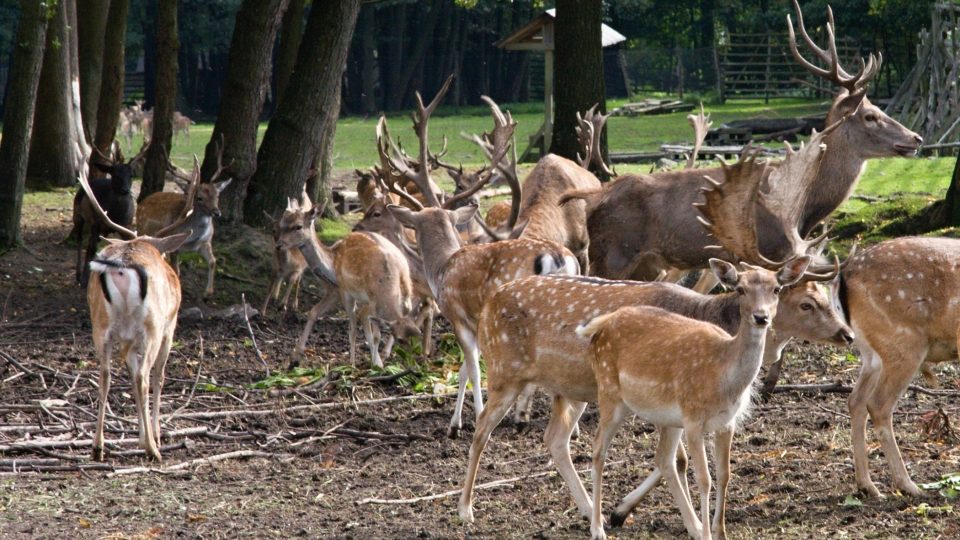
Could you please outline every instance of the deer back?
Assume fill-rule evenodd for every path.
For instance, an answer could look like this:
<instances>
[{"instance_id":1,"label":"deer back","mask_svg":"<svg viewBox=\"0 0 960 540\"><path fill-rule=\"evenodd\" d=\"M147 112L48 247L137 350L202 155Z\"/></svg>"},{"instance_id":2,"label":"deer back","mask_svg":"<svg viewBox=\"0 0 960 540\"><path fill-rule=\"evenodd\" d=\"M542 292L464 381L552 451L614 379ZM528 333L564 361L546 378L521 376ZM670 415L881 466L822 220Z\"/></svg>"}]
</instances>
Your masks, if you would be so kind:
<instances>
[{"instance_id":1,"label":"deer back","mask_svg":"<svg viewBox=\"0 0 960 540\"><path fill-rule=\"evenodd\" d=\"M548 154L538 162L523 183L518 224L526 226L522 231L522 236L541 238L557 242L575 250L586 244L586 216L583 204L578 202L570 203L560 206L560 198L566 191L600 189L601 184L594 175L570 160L553 154Z\"/></svg>"},{"instance_id":2,"label":"deer back","mask_svg":"<svg viewBox=\"0 0 960 540\"><path fill-rule=\"evenodd\" d=\"M145 198L138 206L136 219L138 231L146 235L153 235L162 229L170 225L184 212L184 208L187 203L186 194L170 192L156 192Z\"/></svg>"},{"instance_id":3,"label":"deer back","mask_svg":"<svg viewBox=\"0 0 960 540\"><path fill-rule=\"evenodd\" d=\"M334 269L341 290L362 300L375 303L380 317L391 322L402 320L411 309L412 287L408 263L403 253L387 239L375 233L354 232L349 234L333 246L334 258Z\"/></svg>"}]
</instances>

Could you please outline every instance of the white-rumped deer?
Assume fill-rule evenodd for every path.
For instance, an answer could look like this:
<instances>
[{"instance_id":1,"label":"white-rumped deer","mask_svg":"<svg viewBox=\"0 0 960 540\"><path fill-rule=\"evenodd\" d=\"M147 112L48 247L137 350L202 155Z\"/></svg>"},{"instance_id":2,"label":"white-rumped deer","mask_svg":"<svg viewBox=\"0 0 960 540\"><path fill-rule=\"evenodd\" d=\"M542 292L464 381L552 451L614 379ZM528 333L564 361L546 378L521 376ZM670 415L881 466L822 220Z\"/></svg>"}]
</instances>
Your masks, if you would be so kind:
<instances>
[{"instance_id":1,"label":"white-rumped deer","mask_svg":"<svg viewBox=\"0 0 960 540\"><path fill-rule=\"evenodd\" d=\"M590 257L594 275L611 278L653 279L661 270L673 268L685 270L705 267L709 252L704 249L711 241L697 222L697 214L689 205L700 199L698 189L706 185L704 173L722 181L722 169L690 169L643 175L625 175L592 194L582 194L588 201L587 222L590 235ZM880 70L881 58L871 55L856 74L850 74L840 65L835 42L832 12L828 12L828 45L826 50L818 47L808 35L803 23L799 5L794 1L801 35L806 44L827 67L821 68L803 58L798 49L792 23L788 18L791 52L798 63L817 76L837 85L840 89L827 116L826 126L836 126L823 140L827 148L817 173L797 188L804 196L804 203L797 208L796 221L800 238L806 238L817 224L847 199L855 187L867 159L877 157L914 155L922 141L919 136L888 116L866 98L867 86ZM783 260L793 253L785 227L769 210L769 198L757 203L761 253L772 260Z\"/></svg>"},{"instance_id":2,"label":"white-rumped deer","mask_svg":"<svg viewBox=\"0 0 960 540\"><path fill-rule=\"evenodd\" d=\"M323 212L323 207L312 206L304 211L297 200L290 199L286 210L279 221L277 247L281 249L299 249L313 272L329 284L339 289L339 297L349 318L350 362L355 364L356 352L356 326L358 317L363 326L373 365L383 367L383 359L389 358L395 337L402 340L421 332L409 318L412 288L407 260L397 247L377 233L351 233L330 247L321 244L315 233L315 219ZM336 305L338 295L328 288L328 294L311 309L303 331L291 358L291 365L296 365L302 357L306 344L316 320ZM375 319L383 320L391 327L391 334L386 341L382 356L380 351L381 335L378 323Z\"/></svg>"},{"instance_id":3,"label":"white-rumped deer","mask_svg":"<svg viewBox=\"0 0 960 540\"><path fill-rule=\"evenodd\" d=\"M87 298L93 329L93 340L100 363L99 402L96 428L93 441L93 460L102 460L104 447L104 423L111 376L111 359L114 346L118 346L120 355L128 365L139 423L139 443L149 456L160 461L160 401L167 358L173 339L181 297L179 279L161 255L177 249L189 236L188 232L163 238L139 237L134 232L112 222L96 201L95 193L82 172L80 179L81 189L92 203L93 209L105 227L111 228L130 240L125 241L113 240L89 262L90 274L87 289ZM153 407L149 402L152 394Z\"/></svg>"},{"instance_id":4,"label":"white-rumped deer","mask_svg":"<svg viewBox=\"0 0 960 540\"><path fill-rule=\"evenodd\" d=\"M882 496L871 478L866 437L866 425L869 416L880 439L882 451L888 462L893 486L904 494L918 495L922 492L910 478L894 434L892 416L895 405L923 364L956 360L960 326L960 241L955 239L910 237L885 241L860 252L849 259L841 275L837 301L857 334L855 345L861 356L861 370L849 399L856 486L870 496Z\"/></svg>"},{"instance_id":5,"label":"white-rumped deer","mask_svg":"<svg viewBox=\"0 0 960 540\"><path fill-rule=\"evenodd\" d=\"M605 539L602 512L602 476L607 449L620 424L632 413L660 427L660 439L654 459L680 510L688 533L694 538L711 539L710 502L711 479L707 463L705 437L714 433L717 475L717 502L712 527L718 538L725 538L725 497L730 474L730 450L737 423L751 406L751 387L760 370L767 331L776 314L781 288L799 280L810 261L809 256L791 260L779 273L742 263L739 272L734 265L718 259L710 259L710 267L723 284L736 290L739 297L740 324L734 337L714 325L648 306L628 307L597 317L576 330L579 335L592 338L600 417L593 453L593 491L591 533L594 540ZM701 519L697 519L688 494L677 473L676 458L681 435L685 435L693 462L700 494Z\"/></svg>"},{"instance_id":6,"label":"white-rumped deer","mask_svg":"<svg viewBox=\"0 0 960 540\"><path fill-rule=\"evenodd\" d=\"M199 165L195 163L192 180L186 193L162 192L153 193L141 201L137 210L137 226L142 233L147 235L164 236L192 230L191 236L177 251L169 253L174 270L179 276L180 270L178 253L183 252L197 252L207 263L207 279L203 297L213 296L216 261L212 246L214 230L214 218L219 218L221 214L219 207L219 195L231 183L232 178L216 181L229 166L222 165L223 140L218 143L217 162L217 169L209 182L201 182ZM168 167L173 168L168 156Z\"/></svg>"}]
</instances>

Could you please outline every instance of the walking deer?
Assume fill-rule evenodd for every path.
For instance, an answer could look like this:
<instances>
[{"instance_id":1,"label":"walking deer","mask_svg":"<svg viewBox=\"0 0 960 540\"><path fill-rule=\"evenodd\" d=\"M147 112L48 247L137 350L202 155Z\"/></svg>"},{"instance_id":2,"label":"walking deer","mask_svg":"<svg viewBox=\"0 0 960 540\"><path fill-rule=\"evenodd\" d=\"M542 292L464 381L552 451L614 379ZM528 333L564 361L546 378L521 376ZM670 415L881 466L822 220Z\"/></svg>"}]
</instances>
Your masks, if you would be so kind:
<instances>
[{"instance_id":1,"label":"walking deer","mask_svg":"<svg viewBox=\"0 0 960 540\"><path fill-rule=\"evenodd\" d=\"M861 356L861 370L849 399L856 486L868 495L878 497L882 494L871 479L866 438L868 414L880 439L883 454L887 459L894 487L905 494L918 495L922 492L912 480L901 455L893 429L892 416L895 405L923 364L956 360L960 326L960 282L956 274L960 266L960 241L946 238L900 238L879 243L851 257L841 275L837 301L857 334L855 345Z\"/></svg>"},{"instance_id":2,"label":"walking deer","mask_svg":"<svg viewBox=\"0 0 960 540\"><path fill-rule=\"evenodd\" d=\"M356 327L358 318L362 323L373 365L383 367L383 358L389 358L395 337L403 340L420 333L416 325L409 320L412 288L406 257L389 241L376 233L351 233L330 247L321 244L315 234L315 219L324 209L313 206L303 210L295 199L290 199L278 227L280 231L277 247L281 249L299 249L313 272L329 284L339 289L339 296L349 320L350 361L356 363ZM302 357L306 344L316 320L336 305L338 296L328 289L328 294L311 309L303 331L291 358L291 366L296 365ZM383 353L380 352L381 336L379 327L375 319L382 320L390 326L392 332L385 344Z\"/></svg>"},{"instance_id":3,"label":"walking deer","mask_svg":"<svg viewBox=\"0 0 960 540\"><path fill-rule=\"evenodd\" d=\"M456 406L448 431L449 436L458 437L462 427L461 419L467 381L473 386L475 411L479 415L483 409L477 341L477 322L484 303L498 287L512 280L535 274L566 273L575 274L579 270L576 258L563 246L553 242L536 239L517 239L491 243L463 246L455 226L474 220L478 208L473 205L457 207L458 203L469 198L491 179L509 148L515 124L510 114L504 114L492 100L484 96L493 114L495 125L488 139L494 147L490 164L473 186L440 202L430 189L433 184L424 168L412 177L428 200L428 205L416 212L394 204L386 207L402 224L415 230L417 247L424 265L426 280L441 312L451 323L464 355ZM381 117L377 132L378 143L388 188L415 206L419 203L396 184L408 175L402 174L404 164L389 156L389 146L383 139L386 134L386 119ZM415 114L415 129L418 134L426 133L427 120L444 94L443 88L426 107L417 93L418 110ZM428 139L421 137L421 157L426 160Z\"/></svg>"},{"instance_id":4,"label":"walking deer","mask_svg":"<svg viewBox=\"0 0 960 540\"><path fill-rule=\"evenodd\" d=\"M93 460L102 460L104 447L104 423L110 384L112 351L115 344L129 368L139 424L139 443L149 456L160 461L160 401L167 358L173 339L181 297L179 280L173 270L164 260L162 254L176 249L189 237L189 232L162 238L141 236L113 222L96 201L95 191L81 172L81 188L104 226L111 228L130 240L113 240L89 262L90 274L87 289L87 298L93 329L93 341L100 361L99 402L96 428L93 441ZM149 401L151 393L153 400L152 409Z\"/></svg>"},{"instance_id":5,"label":"walking deer","mask_svg":"<svg viewBox=\"0 0 960 540\"><path fill-rule=\"evenodd\" d=\"M134 167L144 158L149 145L145 143L138 154L128 161L124 161L119 145L117 145L114 159L100 156L106 163L97 161L93 164L101 172L110 176L88 181L90 195L85 189L78 190L73 201L73 229L69 236L77 239L76 277L78 283L85 286L89 273L88 263L94 255L101 235L109 234L113 230L96 210L95 206L102 208L113 222L125 227L130 226L134 219L135 203L131 192ZM84 231L89 228L85 255L83 253Z\"/></svg>"},{"instance_id":6,"label":"walking deer","mask_svg":"<svg viewBox=\"0 0 960 540\"><path fill-rule=\"evenodd\" d=\"M229 166L222 165L223 140L218 143L217 168L209 183L201 183L199 164L195 163L192 179L186 193L162 192L153 193L141 201L137 211L137 225L143 234L161 236L173 234L190 230L191 234L179 249L169 254L175 272L180 275L179 252L197 252L207 263L207 279L203 297L213 296L216 261L212 246L214 230L214 218L220 218L219 195L231 183L232 178L216 181ZM168 156L168 167L173 168Z\"/></svg>"},{"instance_id":7,"label":"walking deer","mask_svg":"<svg viewBox=\"0 0 960 540\"><path fill-rule=\"evenodd\" d=\"M587 222L590 235L590 256L594 274L603 277L653 279L663 269L693 269L706 267L708 238L697 222L697 213L689 206L701 198L697 189L707 185L704 174L721 181L723 169L690 169L643 175L625 175L590 194L580 193L588 201ZM826 125L835 127L823 139L826 149L816 174L794 191L803 194L804 203L798 207L795 220L800 238L806 238L818 223L847 199L855 187L867 159L877 157L914 155L923 139L888 116L866 98L867 86L880 70L881 58L871 55L858 72L851 75L840 65L836 49L832 11L828 11L828 44L826 50L816 45L806 32L798 3L794 0L801 38L827 68L818 67L804 58L798 49L792 23L788 17L791 52L798 63L815 75L833 83L840 88L827 116ZM787 229L769 209L772 197L758 203L760 253L771 259L783 260L794 253L787 236ZM794 204L785 198L781 203Z\"/></svg>"},{"instance_id":8,"label":"walking deer","mask_svg":"<svg viewBox=\"0 0 960 540\"><path fill-rule=\"evenodd\" d=\"M591 528L592 539L605 539L602 514L602 475L607 449L620 424L630 412L660 427L660 439L654 459L680 510L688 533L694 538L711 539L710 502L711 479L707 464L705 437L714 433L717 474L717 502L712 527L718 538L725 538L725 497L730 474L730 447L737 424L751 406L751 387L760 370L767 331L776 314L781 288L799 280L810 260L807 256L792 260L778 273L743 263L739 272L734 265L718 259L710 259L710 267L723 284L734 289L740 297L740 323L733 337L717 326L651 307L624 307L612 313L598 316L576 330L579 335L590 338L594 354L593 365L596 376L600 417L593 453L593 494ZM678 475L675 458L682 433L686 436L699 487L701 519L697 519L688 494Z\"/></svg>"}]
</instances>

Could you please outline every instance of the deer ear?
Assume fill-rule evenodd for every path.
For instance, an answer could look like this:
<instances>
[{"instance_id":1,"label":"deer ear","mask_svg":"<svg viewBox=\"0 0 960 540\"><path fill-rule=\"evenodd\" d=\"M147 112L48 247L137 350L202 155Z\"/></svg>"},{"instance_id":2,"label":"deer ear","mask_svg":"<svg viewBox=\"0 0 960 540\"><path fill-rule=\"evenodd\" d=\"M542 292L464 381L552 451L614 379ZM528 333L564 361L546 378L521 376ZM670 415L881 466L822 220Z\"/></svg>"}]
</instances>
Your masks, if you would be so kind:
<instances>
[{"instance_id":1,"label":"deer ear","mask_svg":"<svg viewBox=\"0 0 960 540\"><path fill-rule=\"evenodd\" d=\"M389 212L399 221L405 226L411 228L416 228L416 221L417 213L403 206L388 204L386 207Z\"/></svg>"},{"instance_id":2,"label":"deer ear","mask_svg":"<svg viewBox=\"0 0 960 540\"><path fill-rule=\"evenodd\" d=\"M711 269L724 286L730 288L734 288L737 286L738 278L738 273L735 266L729 262L718 259L712 258L709 261Z\"/></svg>"},{"instance_id":3,"label":"deer ear","mask_svg":"<svg viewBox=\"0 0 960 540\"><path fill-rule=\"evenodd\" d=\"M472 204L470 205L464 206L451 211L455 225L462 225L467 223L472 220L477 213L479 206Z\"/></svg>"},{"instance_id":4,"label":"deer ear","mask_svg":"<svg viewBox=\"0 0 960 540\"><path fill-rule=\"evenodd\" d=\"M223 192L225 188L229 186L233 179L234 178L228 178L228 179L218 182L214 184L219 194Z\"/></svg>"},{"instance_id":5,"label":"deer ear","mask_svg":"<svg viewBox=\"0 0 960 540\"><path fill-rule=\"evenodd\" d=\"M785 286L793 285L801 279L804 273L813 259L808 255L804 255L790 259L777 274L778 283Z\"/></svg>"},{"instance_id":6,"label":"deer ear","mask_svg":"<svg viewBox=\"0 0 960 540\"><path fill-rule=\"evenodd\" d=\"M866 96L865 90L849 94L840 98L837 104L837 110L840 111L843 116L851 116L857 113Z\"/></svg>"},{"instance_id":7,"label":"deer ear","mask_svg":"<svg viewBox=\"0 0 960 540\"><path fill-rule=\"evenodd\" d=\"M193 231L189 229L189 231L182 233L161 238L143 237L138 238L154 246L159 251L162 253L169 253L175 251L180 248L191 235Z\"/></svg>"}]
</instances>

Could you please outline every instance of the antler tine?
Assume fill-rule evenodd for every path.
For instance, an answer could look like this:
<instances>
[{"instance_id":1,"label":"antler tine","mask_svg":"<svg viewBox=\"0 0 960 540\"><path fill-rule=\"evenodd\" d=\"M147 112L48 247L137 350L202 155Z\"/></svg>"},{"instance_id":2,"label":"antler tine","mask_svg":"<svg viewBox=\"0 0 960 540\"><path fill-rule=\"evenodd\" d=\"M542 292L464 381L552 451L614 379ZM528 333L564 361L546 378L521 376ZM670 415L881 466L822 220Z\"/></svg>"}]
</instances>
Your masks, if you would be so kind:
<instances>
[{"instance_id":1,"label":"antler tine","mask_svg":"<svg viewBox=\"0 0 960 540\"><path fill-rule=\"evenodd\" d=\"M377 177L377 180L380 185L382 190L385 190L396 194L406 201L418 211L424 208L422 204L408 192L404 189L396 185L395 182L386 182L383 177Z\"/></svg>"},{"instance_id":2,"label":"antler tine","mask_svg":"<svg viewBox=\"0 0 960 540\"><path fill-rule=\"evenodd\" d=\"M109 157L103 154L100 150L96 145L93 145L94 152L102 159L106 161L107 163L111 164L115 163L115 161Z\"/></svg>"},{"instance_id":3,"label":"antler tine","mask_svg":"<svg viewBox=\"0 0 960 540\"><path fill-rule=\"evenodd\" d=\"M489 135L489 140L492 145L491 162L487 169L483 172L473 186L447 199L443 205L444 208L453 208L458 202L470 197L484 187L490 180L495 172L500 168L500 164L504 158L510 146L517 122L513 120L512 114L508 111L505 115L493 100L487 96L481 96L481 100L488 104L493 115L495 124L493 131Z\"/></svg>"},{"instance_id":4,"label":"antler tine","mask_svg":"<svg viewBox=\"0 0 960 540\"><path fill-rule=\"evenodd\" d=\"M144 158L151 144L152 140L144 140L140 150L137 155L136 155L127 163L130 164L135 163L139 161Z\"/></svg>"},{"instance_id":5,"label":"antler tine","mask_svg":"<svg viewBox=\"0 0 960 540\"><path fill-rule=\"evenodd\" d=\"M102 208L97 200L93 191L88 182L88 167L82 166L78 177L78 181L86 196L94 210L105 223L122 235L130 239L134 239L138 236L136 232L117 224L110 219Z\"/></svg>"},{"instance_id":6,"label":"antler tine","mask_svg":"<svg viewBox=\"0 0 960 540\"><path fill-rule=\"evenodd\" d=\"M832 265L812 265L808 266L801 279L802 281L806 282L810 281L815 282L823 282L832 281L840 273L841 267L838 257L834 255Z\"/></svg>"},{"instance_id":7,"label":"antler tine","mask_svg":"<svg viewBox=\"0 0 960 540\"><path fill-rule=\"evenodd\" d=\"M700 105L700 110L696 115L692 114L686 117L693 127L695 136L693 149L688 160L687 168L694 168L697 156L712 124L707 113L706 115L702 102Z\"/></svg>"},{"instance_id":8,"label":"antler tine","mask_svg":"<svg viewBox=\"0 0 960 540\"><path fill-rule=\"evenodd\" d=\"M186 222L193 212L194 202L201 182L200 165L199 159L195 153L193 156L194 164L192 177L185 196L185 203L180 213L174 221L174 222L161 229L155 233L157 237L163 237L174 232L179 227Z\"/></svg>"},{"instance_id":9,"label":"antler tine","mask_svg":"<svg viewBox=\"0 0 960 540\"><path fill-rule=\"evenodd\" d=\"M210 182L216 181L224 171L232 167L234 162L233 158L225 167L223 164L223 154L225 147L225 140L224 135L222 132L219 139L216 144L215 150L216 158L217 168L213 175L210 178Z\"/></svg>"},{"instance_id":10,"label":"antler tine","mask_svg":"<svg viewBox=\"0 0 960 540\"><path fill-rule=\"evenodd\" d=\"M405 190L396 185L398 178L404 178L410 180L417 186L429 206L440 206L439 202L432 187L427 166L420 166L418 171L413 171L405 160L401 158L399 160L392 156L390 150L390 137L385 116L381 116L376 129L377 146L383 170L383 183L389 191L397 194L418 208L424 207L418 201L414 204L415 199Z\"/></svg>"},{"instance_id":11,"label":"antler tine","mask_svg":"<svg viewBox=\"0 0 960 540\"><path fill-rule=\"evenodd\" d=\"M588 169L593 157L594 149L593 145L594 135L594 127L591 123L584 121L580 116L580 112L576 113L578 125L575 129L580 143L584 151L584 155L582 158L579 151L576 154L577 162L583 169Z\"/></svg>"}]
</instances>

